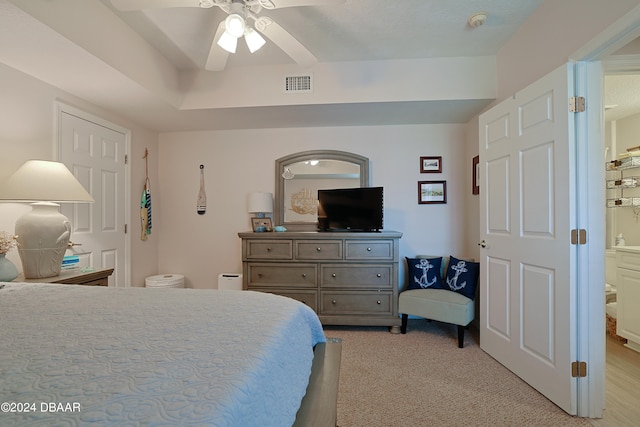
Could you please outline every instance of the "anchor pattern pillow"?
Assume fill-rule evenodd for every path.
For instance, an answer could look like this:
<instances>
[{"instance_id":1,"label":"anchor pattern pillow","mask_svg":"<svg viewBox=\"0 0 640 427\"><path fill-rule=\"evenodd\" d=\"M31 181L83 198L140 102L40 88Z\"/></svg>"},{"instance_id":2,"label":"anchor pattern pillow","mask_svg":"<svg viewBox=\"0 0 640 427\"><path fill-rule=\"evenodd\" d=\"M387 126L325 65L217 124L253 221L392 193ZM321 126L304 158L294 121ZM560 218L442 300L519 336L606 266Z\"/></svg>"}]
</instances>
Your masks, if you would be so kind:
<instances>
[{"instance_id":1,"label":"anchor pattern pillow","mask_svg":"<svg viewBox=\"0 0 640 427\"><path fill-rule=\"evenodd\" d=\"M409 278L407 289L442 289L441 265L442 261L442 257L434 258L410 258L406 258L408 268Z\"/></svg>"},{"instance_id":2,"label":"anchor pattern pillow","mask_svg":"<svg viewBox=\"0 0 640 427\"><path fill-rule=\"evenodd\" d=\"M473 300L475 297L479 274L479 263L458 259L452 256L450 256L449 266L448 266L445 280L443 285L444 289L449 289L452 291L457 292Z\"/></svg>"}]
</instances>

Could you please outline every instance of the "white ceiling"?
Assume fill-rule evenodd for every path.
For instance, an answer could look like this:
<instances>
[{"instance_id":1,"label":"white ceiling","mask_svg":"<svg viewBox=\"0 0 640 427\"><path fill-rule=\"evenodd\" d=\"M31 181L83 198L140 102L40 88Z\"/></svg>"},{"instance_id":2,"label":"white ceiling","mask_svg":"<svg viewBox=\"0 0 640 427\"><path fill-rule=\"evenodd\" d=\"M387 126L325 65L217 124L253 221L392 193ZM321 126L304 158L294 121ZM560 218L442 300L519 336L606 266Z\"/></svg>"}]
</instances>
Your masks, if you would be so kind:
<instances>
[{"instance_id":1,"label":"white ceiling","mask_svg":"<svg viewBox=\"0 0 640 427\"><path fill-rule=\"evenodd\" d=\"M171 95L155 92L147 86L136 86L140 81L129 80L115 62L104 64L108 59L103 52L93 54L97 44L87 43L75 34L65 32L56 13L76 14L75 22L87 20L87 33L92 30L86 15L101 8L121 24L134 31L158 51L176 75L200 73L223 82L228 76L255 69L254 79L259 81L263 67L292 67L296 64L271 41L255 54L250 54L242 42L238 44L238 53L230 55L225 71L210 72L202 71L218 25L227 15L217 7L209 9L189 7L123 12L115 9L110 0L0 0L0 61L52 84L98 105L115 111L150 128L161 131L182 130L308 126L330 126L380 124L380 117L385 117L385 124L432 123L465 123L488 104L488 99L465 99L404 101L400 100L343 104L330 103L311 105L248 106L237 108L210 108L179 110L170 102L157 102L170 96L180 98L179 88ZM271 17L313 53L321 64L379 61L397 61L430 58L494 56L544 0L345 0L344 4L262 10L259 14ZM607 88L620 87L614 81L634 85L616 90L615 99L609 93L605 103L620 106L606 114L623 114L631 94L639 93L638 85L631 76L617 76L607 81ZM77 61L76 68L83 70L70 79L63 69L56 68L55 60L64 49L66 57ZM489 16L484 26L473 29L467 23L469 16L481 10ZM49 66L42 67L44 58ZM114 58L121 53L114 51Z\"/></svg>"},{"instance_id":2,"label":"white ceiling","mask_svg":"<svg viewBox=\"0 0 640 427\"><path fill-rule=\"evenodd\" d=\"M343 4L281 8L272 10L261 9L260 16L269 16L296 38L322 62L386 60L395 59L494 55L542 1L535 0L345 0ZM126 12L114 11L136 31L160 51L179 69L203 68L217 27L227 14L218 7L203 9L196 7L182 7ZM270 41L257 52L251 55L243 43L238 43L238 51L229 58L228 67L293 63L291 59ZM466 24L472 14L483 11L488 12L488 18L481 31L475 31ZM112 7L110 0L101 0L105 5Z\"/></svg>"},{"instance_id":3,"label":"white ceiling","mask_svg":"<svg viewBox=\"0 0 640 427\"><path fill-rule=\"evenodd\" d=\"M48 24L46 13L37 15L38 5L52 2L56 10L74 10L74 2L82 1L83 6L96 2L157 50L177 75L189 73L202 73L218 25L227 15L219 8L182 7L124 12L116 9L108 0L0 0L0 61L105 108L112 109L148 127L159 131L217 129L305 126L334 126L378 124L381 116L389 124L465 122L483 109L489 100L478 100L366 102L345 104L293 105L229 108L181 110L159 101L161 94L147 92L95 59L104 60L104 55L92 55L91 47ZM334 5L294 7L260 11L260 15L269 16L288 31L317 57L320 63L338 63L456 57L494 56L543 0L345 0ZM608 107L605 120L616 120L640 112L640 75L625 74L605 76L605 103ZM267 45L252 55L243 43L239 43L237 54L230 54L225 71L207 73L222 78L247 69L256 70L256 80L264 66L295 66L294 62L274 43L267 39ZM55 62L56 57L74 58L74 68L85 70L70 80L66 70L41 65ZM480 28L471 28L466 21L476 12L487 12L487 22ZM639 52L640 42L624 51L620 54ZM89 10L78 9L75 19L82 20ZM97 79L105 84L96 85Z\"/></svg>"}]
</instances>

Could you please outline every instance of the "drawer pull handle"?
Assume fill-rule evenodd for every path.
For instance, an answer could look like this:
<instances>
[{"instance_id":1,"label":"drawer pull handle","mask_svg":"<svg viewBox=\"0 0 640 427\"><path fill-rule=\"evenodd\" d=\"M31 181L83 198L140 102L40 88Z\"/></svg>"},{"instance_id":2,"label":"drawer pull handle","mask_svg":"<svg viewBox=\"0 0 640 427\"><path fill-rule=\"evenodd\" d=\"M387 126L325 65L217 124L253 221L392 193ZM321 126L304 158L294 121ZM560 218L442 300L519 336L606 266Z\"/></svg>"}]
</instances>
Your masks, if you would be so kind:
<instances>
[{"instance_id":1,"label":"drawer pull handle","mask_svg":"<svg viewBox=\"0 0 640 427\"><path fill-rule=\"evenodd\" d=\"M335 300L336 299L332 300L332 304L336 304L338 302Z\"/></svg>"},{"instance_id":2,"label":"drawer pull handle","mask_svg":"<svg viewBox=\"0 0 640 427\"><path fill-rule=\"evenodd\" d=\"M322 248L318 247L316 248L317 252L320 252L322 250L320 249Z\"/></svg>"},{"instance_id":3,"label":"drawer pull handle","mask_svg":"<svg viewBox=\"0 0 640 427\"><path fill-rule=\"evenodd\" d=\"M380 299L379 301L378 299L377 304L380 305L381 303Z\"/></svg>"},{"instance_id":4,"label":"drawer pull handle","mask_svg":"<svg viewBox=\"0 0 640 427\"><path fill-rule=\"evenodd\" d=\"M263 274L262 273L258 273L258 277L261 278L263 277Z\"/></svg>"},{"instance_id":5,"label":"drawer pull handle","mask_svg":"<svg viewBox=\"0 0 640 427\"><path fill-rule=\"evenodd\" d=\"M267 252L271 252L272 248L271 247L267 247L266 251L267 249Z\"/></svg>"},{"instance_id":6,"label":"drawer pull handle","mask_svg":"<svg viewBox=\"0 0 640 427\"><path fill-rule=\"evenodd\" d=\"M306 273L302 273L302 277L305 278L306 278Z\"/></svg>"},{"instance_id":7,"label":"drawer pull handle","mask_svg":"<svg viewBox=\"0 0 640 427\"><path fill-rule=\"evenodd\" d=\"M367 250L369 252L373 251L372 250L371 247L368 247Z\"/></svg>"},{"instance_id":8,"label":"drawer pull handle","mask_svg":"<svg viewBox=\"0 0 640 427\"><path fill-rule=\"evenodd\" d=\"M334 273L333 272L331 276L334 278L336 277L336 274Z\"/></svg>"},{"instance_id":9,"label":"drawer pull handle","mask_svg":"<svg viewBox=\"0 0 640 427\"><path fill-rule=\"evenodd\" d=\"M376 276L379 278L383 276L379 273L378 272Z\"/></svg>"}]
</instances>

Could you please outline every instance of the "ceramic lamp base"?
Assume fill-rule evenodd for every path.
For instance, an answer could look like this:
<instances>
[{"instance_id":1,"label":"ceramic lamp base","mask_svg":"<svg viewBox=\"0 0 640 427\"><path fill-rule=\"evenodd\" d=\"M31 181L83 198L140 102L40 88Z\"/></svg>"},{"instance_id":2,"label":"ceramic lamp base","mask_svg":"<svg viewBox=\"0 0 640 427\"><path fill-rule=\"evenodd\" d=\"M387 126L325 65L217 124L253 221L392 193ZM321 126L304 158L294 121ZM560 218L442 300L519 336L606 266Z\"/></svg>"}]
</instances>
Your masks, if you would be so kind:
<instances>
[{"instance_id":1,"label":"ceramic lamp base","mask_svg":"<svg viewBox=\"0 0 640 427\"><path fill-rule=\"evenodd\" d=\"M59 212L59 205L54 203L40 202L31 204L32 210L21 217L16 221L15 234L17 235L18 249L22 264L24 277L30 279L53 277L60 274L63 258L68 247L71 231L71 227L67 218Z\"/></svg>"}]
</instances>

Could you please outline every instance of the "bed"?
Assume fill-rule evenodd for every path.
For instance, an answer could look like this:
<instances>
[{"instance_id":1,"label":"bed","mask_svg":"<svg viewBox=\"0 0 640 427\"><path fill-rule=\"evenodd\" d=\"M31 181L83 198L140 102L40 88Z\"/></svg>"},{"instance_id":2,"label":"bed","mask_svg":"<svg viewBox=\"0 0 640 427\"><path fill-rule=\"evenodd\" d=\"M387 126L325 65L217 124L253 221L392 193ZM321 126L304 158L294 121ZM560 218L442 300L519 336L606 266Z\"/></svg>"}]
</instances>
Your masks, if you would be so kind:
<instances>
[{"instance_id":1,"label":"bed","mask_svg":"<svg viewBox=\"0 0 640 427\"><path fill-rule=\"evenodd\" d=\"M327 343L319 319L310 308L292 299L258 292L181 289L112 288L49 284L5 283L0 292L0 379L1 425L88 425L153 425L274 426L305 425L318 415L325 418L325 425L335 425L338 354L329 347L340 343Z\"/></svg>"}]
</instances>

